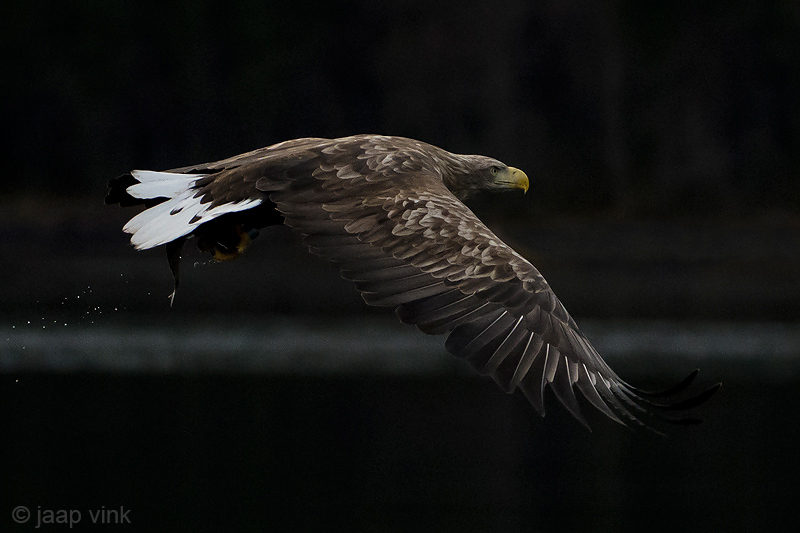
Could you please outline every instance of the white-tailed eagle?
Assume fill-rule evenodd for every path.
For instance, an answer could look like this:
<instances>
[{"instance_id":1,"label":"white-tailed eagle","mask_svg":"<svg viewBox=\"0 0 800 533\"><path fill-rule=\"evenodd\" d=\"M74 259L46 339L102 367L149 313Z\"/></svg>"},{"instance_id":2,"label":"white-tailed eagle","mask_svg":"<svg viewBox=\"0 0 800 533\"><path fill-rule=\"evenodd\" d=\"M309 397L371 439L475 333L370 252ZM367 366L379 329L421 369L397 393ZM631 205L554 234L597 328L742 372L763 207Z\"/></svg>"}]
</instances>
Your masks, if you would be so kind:
<instances>
[{"instance_id":1,"label":"white-tailed eagle","mask_svg":"<svg viewBox=\"0 0 800 533\"><path fill-rule=\"evenodd\" d=\"M547 385L574 416L588 427L573 389L577 388L594 407L618 422L633 421L650 414L674 422L688 422L694 419L667 417L665 412L689 409L708 399L720 385L682 400L697 370L677 385L660 393L645 392L622 381L593 348L537 269L497 237L461 202L477 190L529 189L527 174L490 157L454 154L414 139L373 135L359 135L337 139L307 138L287 141L223 160L161 172L136 170L111 181L106 203L126 206L142 204L146 207L123 227L137 250L165 245L177 288L180 251L187 238L197 237L199 249L211 252L217 260L233 259L242 253L259 228L284 223L301 233L310 251L338 265L344 278L351 280L369 305L394 307L400 319L430 334L449 334L444 347L452 354L467 361L478 372L490 376L509 394L519 388L540 414L544 415L543 394Z\"/></svg>"}]
</instances>

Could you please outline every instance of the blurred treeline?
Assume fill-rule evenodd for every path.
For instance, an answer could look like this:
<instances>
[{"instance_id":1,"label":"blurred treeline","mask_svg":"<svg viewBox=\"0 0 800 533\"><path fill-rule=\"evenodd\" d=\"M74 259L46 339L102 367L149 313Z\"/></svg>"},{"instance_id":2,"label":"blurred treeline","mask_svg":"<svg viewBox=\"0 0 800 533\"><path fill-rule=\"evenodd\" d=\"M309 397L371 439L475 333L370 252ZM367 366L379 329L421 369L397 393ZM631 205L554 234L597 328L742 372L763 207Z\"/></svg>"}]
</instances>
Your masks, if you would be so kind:
<instances>
[{"instance_id":1,"label":"blurred treeline","mask_svg":"<svg viewBox=\"0 0 800 533\"><path fill-rule=\"evenodd\" d=\"M374 132L415 137L457 152L488 154L525 169L534 181L529 208L548 213L633 217L708 216L717 217L796 216L800 199L800 4L792 0L639 1L605 0L391 1L242 1L188 0L179 2L84 0L78 2L13 0L4 4L0 35L2 54L0 117L5 132L2 191L6 200L34 195L73 199L101 195L107 178L133 168L164 169L228 156L290 138Z\"/></svg>"}]
</instances>

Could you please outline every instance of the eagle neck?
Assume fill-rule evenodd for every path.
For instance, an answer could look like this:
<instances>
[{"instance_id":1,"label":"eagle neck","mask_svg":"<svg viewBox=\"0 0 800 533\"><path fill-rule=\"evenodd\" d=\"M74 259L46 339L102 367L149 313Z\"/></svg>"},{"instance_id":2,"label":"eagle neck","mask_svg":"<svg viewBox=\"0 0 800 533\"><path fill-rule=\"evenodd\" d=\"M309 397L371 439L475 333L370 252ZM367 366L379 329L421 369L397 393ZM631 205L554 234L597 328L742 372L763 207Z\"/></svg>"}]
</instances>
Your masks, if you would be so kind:
<instances>
[{"instance_id":1,"label":"eagle neck","mask_svg":"<svg viewBox=\"0 0 800 533\"><path fill-rule=\"evenodd\" d=\"M476 156L456 154L446 152L442 155L445 162L442 178L445 185L459 200L464 200L474 192L474 187L471 186L474 179L475 171L474 160Z\"/></svg>"}]
</instances>

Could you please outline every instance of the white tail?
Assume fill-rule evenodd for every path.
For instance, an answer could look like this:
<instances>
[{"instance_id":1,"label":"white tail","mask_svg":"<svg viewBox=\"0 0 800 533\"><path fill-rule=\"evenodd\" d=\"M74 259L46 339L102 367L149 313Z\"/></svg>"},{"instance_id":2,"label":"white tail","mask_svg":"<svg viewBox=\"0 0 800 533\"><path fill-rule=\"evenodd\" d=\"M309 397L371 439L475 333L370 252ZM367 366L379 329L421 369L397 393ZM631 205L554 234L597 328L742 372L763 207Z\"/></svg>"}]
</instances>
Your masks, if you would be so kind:
<instances>
[{"instance_id":1,"label":"white tail","mask_svg":"<svg viewBox=\"0 0 800 533\"><path fill-rule=\"evenodd\" d=\"M133 198L146 199L167 198L167 200L143 211L134 217L124 226L123 231L132 234L131 243L139 250L146 249L171 242L190 233L202 224L224 214L246 210L261 204L261 199L244 199L238 202L211 207L211 202L201 203L202 195L196 196L197 191L194 187L196 181L206 176L202 174L183 174L177 173L133 170L130 174L140 182L130 186L126 190Z\"/></svg>"}]
</instances>

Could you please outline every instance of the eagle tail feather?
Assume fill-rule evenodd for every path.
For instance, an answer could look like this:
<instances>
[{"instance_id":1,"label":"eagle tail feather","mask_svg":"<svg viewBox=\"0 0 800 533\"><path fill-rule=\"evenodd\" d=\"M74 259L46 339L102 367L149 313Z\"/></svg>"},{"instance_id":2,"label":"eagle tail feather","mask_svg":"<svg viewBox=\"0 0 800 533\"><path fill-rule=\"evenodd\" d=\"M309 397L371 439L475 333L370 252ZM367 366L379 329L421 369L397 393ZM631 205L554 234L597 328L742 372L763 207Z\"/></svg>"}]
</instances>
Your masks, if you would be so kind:
<instances>
[{"instance_id":1,"label":"eagle tail feather","mask_svg":"<svg viewBox=\"0 0 800 533\"><path fill-rule=\"evenodd\" d=\"M123 231L132 234L131 242L138 251L169 243L192 233L201 225L225 214L248 210L261 204L261 198L246 198L237 202L216 205L212 202L204 201L202 195L197 194L197 182L208 175L204 174L186 174L171 172L161 172L142 170L134 170L129 174L116 178L109 183L110 190L105 203L119 203L124 206L129 205L144 204L146 209L135 216L124 226Z\"/></svg>"}]
</instances>

